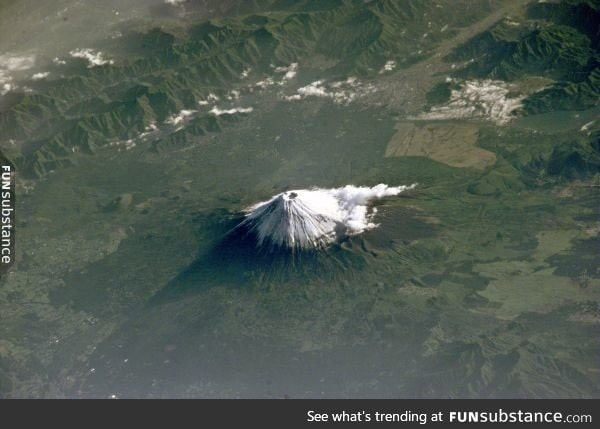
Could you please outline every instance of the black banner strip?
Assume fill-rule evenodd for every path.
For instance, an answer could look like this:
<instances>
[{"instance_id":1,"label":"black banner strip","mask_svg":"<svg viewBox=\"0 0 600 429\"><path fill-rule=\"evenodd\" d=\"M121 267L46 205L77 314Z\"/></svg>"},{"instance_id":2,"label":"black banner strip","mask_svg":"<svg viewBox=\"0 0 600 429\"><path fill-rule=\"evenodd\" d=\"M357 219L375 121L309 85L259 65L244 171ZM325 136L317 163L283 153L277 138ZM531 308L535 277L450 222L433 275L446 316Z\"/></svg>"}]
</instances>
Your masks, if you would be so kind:
<instances>
[{"instance_id":1,"label":"black banner strip","mask_svg":"<svg viewBox=\"0 0 600 429\"><path fill-rule=\"evenodd\" d=\"M0 414L3 420L21 422L16 427L27 427L32 424L54 427L121 427L130 422L136 427L194 428L271 428L374 427L479 427L489 425L499 427L542 427L562 425L590 427L600 421L599 400L113 400L0 400Z\"/></svg>"}]
</instances>

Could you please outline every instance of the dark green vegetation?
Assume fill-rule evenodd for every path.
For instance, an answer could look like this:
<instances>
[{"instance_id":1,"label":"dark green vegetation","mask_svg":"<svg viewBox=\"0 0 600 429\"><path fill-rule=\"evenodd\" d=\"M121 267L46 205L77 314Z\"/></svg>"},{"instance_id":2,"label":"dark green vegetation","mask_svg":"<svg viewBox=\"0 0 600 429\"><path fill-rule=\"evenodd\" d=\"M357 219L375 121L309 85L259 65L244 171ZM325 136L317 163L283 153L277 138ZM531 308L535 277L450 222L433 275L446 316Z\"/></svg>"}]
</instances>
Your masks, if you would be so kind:
<instances>
[{"instance_id":1,"label":"dark green vegetation","mask_svg":"<svg viewBox=\"0 0 600 429\"><path fill-rule=\"evenodd\" d=\"M2 100L0 118L1 149L19 166L17 267L0 281L0 397L600 397L598 226L600 147L597 102L577 91L555 92L543 103L543 93L585 83L597 73L597 6L590 2L521 5L526 2L445 2L371 1L244 2L233 15L186 29L157 29L125 35L114 51L115 64L90 68L74 58L62 69L65 77L30 83L34 93L9 94ZM285 189L379 184L420 184L414 191L377 202L379 227L331 248L327 253L300 256L256 254L251 244L223 239L246 207ZM442 82L448 74L461 79L505 79L526 91L541 80L551 86L526 98L523 116L501 127L485 121L412 121L407 117L446 100L452 88ZM357 75L375 91L346 105L319 96L290 102L280 97L318 79L334 81ZM444 151L421 151L422 156L384 156L398 129L418 129L421 144L429 127L444 138ZM284 74L274 69L299 62L297 77L261 90L255 83L270 77L279 82ZM253 112L217 115L208 112L212 108L253 107ZM198 111L177 125L163 123L184 109ZM485 153L487 162L460 164L461 149L466 157ZM397 62L396 70L379 74L389 59ZM471 145L451 139L467 135L477 141ZM212 93L221 100L202 107ZM139 138L154 123L159 129ZM124 150L128 138L138 144ZM520 26L507 25L506 14ZM531 109L536 98L544 108ZM241 94L227 100L233 89Z\"/></svg>"},{"instance_id":2,"label":"dark green vegetation","mask_svg":"<svg viewBox=\"0 0 600 429\"><path fill-rule=\"evenodd\" d=\"M521 17L505 19L491 29L472 39L448 56L447 61L474 61L456 75L472 78L488 78L515 81L532 76L548 78L553 82L540 91L527 98L523 109L524 114L532 114L556 110L571 110L591 108L598 105L600 98L600 2L593 0L585 1L545 2L530 5L526 13Z\"/></svg>"}]
</instances>

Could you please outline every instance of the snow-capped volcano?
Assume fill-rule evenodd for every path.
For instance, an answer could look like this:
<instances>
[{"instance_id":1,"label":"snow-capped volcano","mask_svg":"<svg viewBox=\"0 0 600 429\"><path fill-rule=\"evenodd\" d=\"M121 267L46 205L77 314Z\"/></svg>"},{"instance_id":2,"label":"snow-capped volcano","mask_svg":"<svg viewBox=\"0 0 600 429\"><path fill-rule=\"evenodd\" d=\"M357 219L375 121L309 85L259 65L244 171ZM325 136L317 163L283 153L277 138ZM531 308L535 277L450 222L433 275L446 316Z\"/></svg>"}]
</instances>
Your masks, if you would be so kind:
<instances>
[{"instance_id":1,"label":"snow-capped volcano","mask_svg":"<svg viewBox=\"0 0 600 429\"><path fill-rule=\"evenodd\" d=\"M255 234L258 245L270 245L295 249L323 248L343 235L354 235L377 226L373 221L376 210L368 210L367 204L371 199L397 195L405 190L414 188L415 184L408 186L389 187L383 183L373 187L358 187L350 185L341 188L323 189L318 188L287 191L274 196L270 200L258 203L246 209L246 218L237 226Z\"/></svg>"}]
</instances>

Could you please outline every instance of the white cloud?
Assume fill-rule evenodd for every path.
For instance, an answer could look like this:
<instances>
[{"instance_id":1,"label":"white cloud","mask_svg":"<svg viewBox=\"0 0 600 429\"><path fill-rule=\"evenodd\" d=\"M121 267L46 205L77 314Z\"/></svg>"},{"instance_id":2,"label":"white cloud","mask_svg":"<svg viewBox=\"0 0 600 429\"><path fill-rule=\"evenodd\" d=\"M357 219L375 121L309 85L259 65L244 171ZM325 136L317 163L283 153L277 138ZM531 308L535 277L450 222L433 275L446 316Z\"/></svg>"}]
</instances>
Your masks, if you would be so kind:
<instances>
[{"instance_id":1,"label":"white cloud","mask_svg":"<svg viewBox=\"0 0 600 429\"><path fill-rule=\"evenodd\" d=\"M282 84L289 80L293 79L296 75L298 70L298 63L292 63L288 66L284 67L276 67L275 70L276 73L285 73L281 80L280 84Z\"/></svg>"},{"instance_id":2,"label":"white cloud","mask_svg":"<svg viewBox=\"0 0 600 429\"><path fill-rule=\"evenodd\" d=\"M158 130L158 128L154 122L152 122L144 129L149 132Z\"/></svg>"},{"instance_id":3,"label":"white cloud","mask_svg":"<svg viewBox=\"0 0 600 429\"><path fill-rule=\"evenodd\" d=\"M14 82L13 74L29 69L35 65L35 55L22 56L7 54L0 54L0 95L3 95L10 91L14 91L17 87Z\"/></svg>"},{"instance_id":4,"label":"white cloud","mask_svg":"<svg viewBox=\"0 0 600 429\"><path fill-rule=\"evenodd\" d=\"M19 56L4 54L0 55L0 56L0 69L5 69L9 71L20 71L29 69L34 66L35 62L35 55L25 56Z\"/></svg>"},{"instance_id":5,"label":"white cloud","mask_svg":"<svg viewBox=\"0 0 600 429\"><path fill-rule=\"evenodd\" d=\"M195 110L184 110L186 109L182 110L177 114L171 115L170 117L165 120L165 123L172 125L177 125L185 121L185 120L196 112Z\"/></svg>"},{"instance_id":6,"label":"white cloud","mask_svg":"<svg viewBox=\"0 0 600 429\"><path fill-rule=\"evenodd\" d=\"M275 82L272 77L270 77L258 82L256 82L255 86L259 87L262 89L272 86L276 83Z\"/></svg>"},{"instance_id":7,"label":"white cloud","mask_svg":"<svg viewBox=\"0 0 600 429\"><path fill-rule=\"evenodd\" d=\"M49 76L50 72L39 72L41 73L36 73L31 76L32 80L38 80L43 79Z\"/></svg>"},{"instance_id":8,"label":"white cloud","mask_svg":"<svg viewBox=\"0 0 600 429\"><path fill-rule=\"evenodd\" d=\"M302 96L299 94L292 94L294 95L284 96L284 98L285 100L290 101L297 101L302 99Z\"/></svg>"},{"instance_id":9,"label":"white cloud","mask_svg":"<svg viewBox=\"0 0 600 429\"><path fill-rule=\"evenodd\" d=\"M240 91L236 90L231 90L228 96L227 97L228 100L237 99L239 99L240 95Z\"/></svg>"},{"instance_id":10,"label":"white cloud","mask_svg":"<svg viewBox=\"0 0 600 429\"><path fill-rule=\"evenodd\" d=\"M380 70L380 74L391 71L395 69L397 65L396 61L392 60L388 60L384 65L382 69Z\"/></svg>"},{"instance_id":11,"label":"white cloud","mask_svg":"<svg viewBox=\"0 0 600 429\"><path fill-rule=\"evenodd\" d=\"M297 93L305 97L311 96L322 97L329 97L332 95L322 86L324 82L322 80L318 80L298 89Z\"/></svg>"},{"instance_id":12,"label":"white cloud","mask_svg":"<svg viewBox=\"0 0 600 429\"><path fill-rule=\"evenodd\" d=\"M0 95L4 95L12 89L12 77L8 75L8 73L0 68Z\"/></svg>"},{"instance_id":13,"label":"white cloud","mask_svg":"<svg viewBox=\"0 0 600 429\"><path fill-rule=\"evenodd\" d=\"M0 76L0 95L4 95L9 92L15 89L16 88L14 85L14 84L6 82L2 82L2 76Z\"/></svg>"},{"instance_id":14,"label":"white cloud","mask_svg":"<svg viewBox=\"0 0 600 429\"><path fill-rule=\"evenodd\" d=\"M205 106L220 100L220 98L216 95L212 93L209 93L205 100L198 100L198 104L202 106ZM231 93L228 97L231 99L232 95ZM238 94L239 96L239 91Z\"/></svg>"},{"instance_id":15,"label":"white cloud","mask_svg":"<svg viewBox=\"0 0 600 429\"><path fill-rule=\"evenodd\" d=\"M126 150L128 151L136 147L136 144L135 139L127 139L129 140L119 141L114 141L109 143L109 146L115 146L119 147L118 151L121 151L120 147L122 147ZM71 151L76 152L76 148L74 146Z\"/></svg>"},{"instance_id":16,"label":"white cloud","mask_svg":"<svg viewBox=\"0 0 600 429\"><path fill-rule=\"evenodd\" d=\"M328 83L322 80L315 81L303 87L297 89L295 94L289 95L283 95L283 98L288 101L297 101L305 98L312 97L327 98L338 104L348 104L360 96L364 95L373 91L374 87L369 84L365 84L355 77L351 77L345 80Z\"/></svg>"},{"instance_id":17,"label":"white cloud","mask_svg":"<svg viewBox=\"0 0 600 429\"><path fill-rule=\"evenodd\" d=\"M253 107L244 108L240 107L228 109L221 109L215 106L208 112L210 113L219 116L227 114L228 115L232 115L238 113L249 113L253 111Z\"/></svg>"},{"instance_id":18,"label":"white cloud","mask_svg":"<svg viewBox=\"0 0 600 429\"><path fill-rule=\"evenodd\" d=\"M99 51L95 52L96 51L92 49L87 48L83 49L78 49L70 51L69 53L72 57L86 59L88 62L88 69L96 66L100 66L108 64L114 64L114 60L108 60L103 58L103 53Z\"/></svg>"},{"instance_id":19,"label":"white cloud","mask_svg":"<svg viewBox=\"0 0 600 429\"><path fill-rule=\"evenodd\" d=\"M283 86L289 81L296 77L298 69L298 63L292 63L287 66L274 67L276 66L272 65L271 66L276 74L285 73L278 81L273 77L267 77L264 79L255 83L254 86L264 90L265 89L276 85Z\"/></svg>"},{"instance_id":20,"label":"white cloud","mask_svg":"<svg viewBox=\"0 0 600 429\"><path fill-rule=\"evenodd\" d=\"M463 82L458 89L452 90L449 101L441 106L434 106L429 112L419 115L417 119L443 120L452 119L462 119L481 118L493 121L500 125L509 122L513 117L513 112L522 106L523 96L517 96L509 97L510 87L506 82L497 80L472 80Z\"/></svg>"}]
</instances>

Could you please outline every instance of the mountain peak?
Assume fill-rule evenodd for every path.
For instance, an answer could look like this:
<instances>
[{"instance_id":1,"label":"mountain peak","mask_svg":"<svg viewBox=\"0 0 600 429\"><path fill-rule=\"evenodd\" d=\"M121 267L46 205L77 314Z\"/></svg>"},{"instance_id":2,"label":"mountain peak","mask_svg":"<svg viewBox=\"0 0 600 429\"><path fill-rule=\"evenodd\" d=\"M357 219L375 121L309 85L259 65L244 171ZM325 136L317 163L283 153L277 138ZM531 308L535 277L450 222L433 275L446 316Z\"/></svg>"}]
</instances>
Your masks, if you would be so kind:
<instances>
[{"instance_id":1,"label":"mountain peak","mask_svg":"<svg viewBox=\"0 0 600 429\"><path fill-rule=\"evenodd\" d=\"M341 188L300 190L287 191L276 195L268 200L249 207L245 218L238 227L254 234L259 246L267 245L295 249L323 248L345 235L354 235L377 226L372 220L375 211L369 212L367 205L371 199L395 195L405 190L411 189L416 185L393 187L381 184L373 187L358 187L350 185Z\"/></svg>"}]
</instances>

